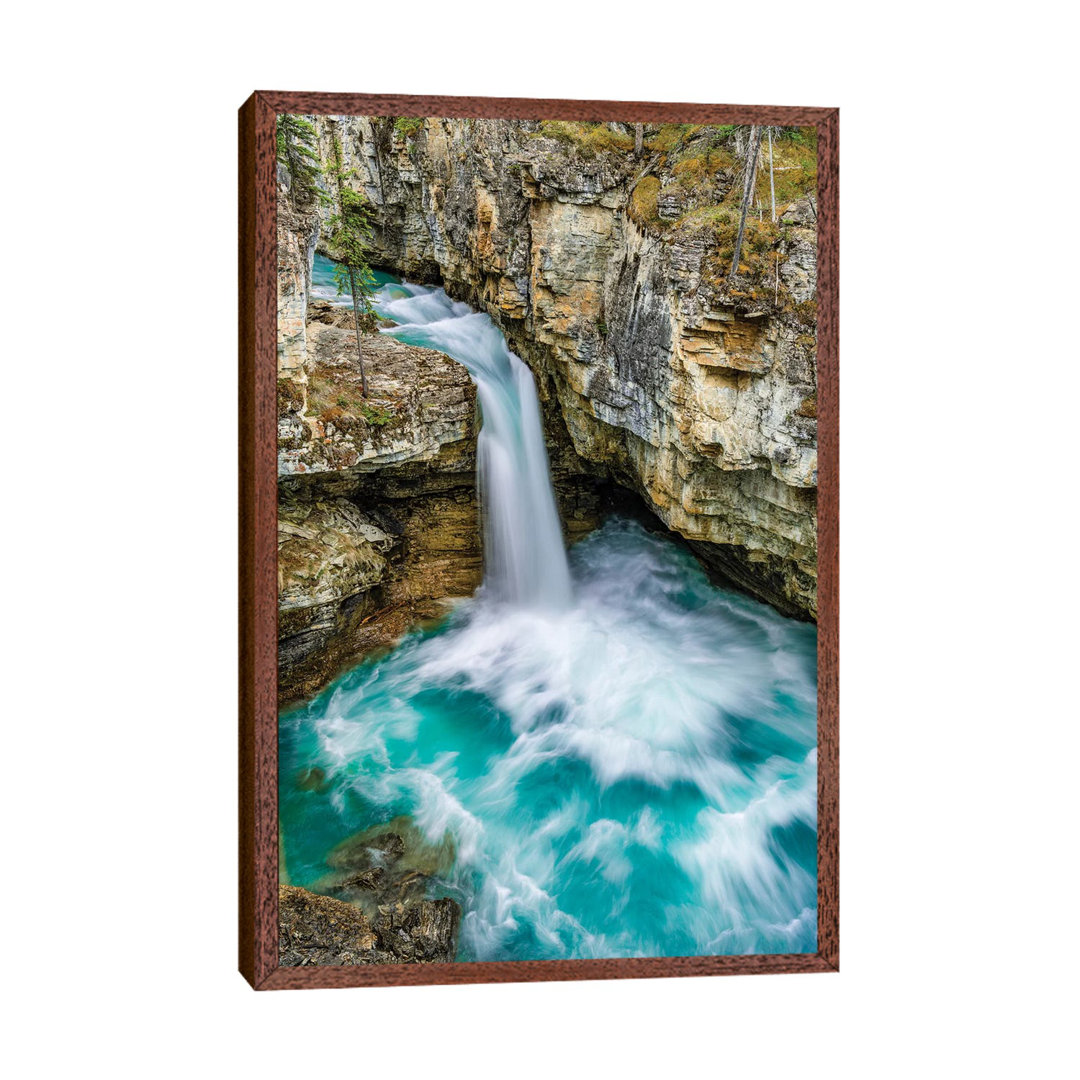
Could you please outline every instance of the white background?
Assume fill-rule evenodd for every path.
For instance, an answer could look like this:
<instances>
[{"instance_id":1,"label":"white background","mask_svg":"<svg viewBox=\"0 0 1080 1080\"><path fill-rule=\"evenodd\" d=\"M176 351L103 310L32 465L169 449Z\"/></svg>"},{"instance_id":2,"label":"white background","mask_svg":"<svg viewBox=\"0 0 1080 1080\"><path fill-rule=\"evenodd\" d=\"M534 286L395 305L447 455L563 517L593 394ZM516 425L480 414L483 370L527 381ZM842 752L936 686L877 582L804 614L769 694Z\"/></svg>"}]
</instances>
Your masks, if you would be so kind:
<instances>
[{"instance_id":1,"label":"white background","mask_svg":"<svg viewBox=\"0 0 1080 1080\"><path fill-rule=\"evenodd\" d=\"M1076 82L1063 5L945 4L588 5L580 3L394 5L337 4L23 5L8 12L4 63L3 386L5 703L3 956L12 1076L281 1076L1061 1076L1076 1066L1076 658L1076 126L1061 104ZM235 972L235 110L253 88L837 105L842 109L842 971L840 975L253 994Z\"/></svg>"}]
</instances>

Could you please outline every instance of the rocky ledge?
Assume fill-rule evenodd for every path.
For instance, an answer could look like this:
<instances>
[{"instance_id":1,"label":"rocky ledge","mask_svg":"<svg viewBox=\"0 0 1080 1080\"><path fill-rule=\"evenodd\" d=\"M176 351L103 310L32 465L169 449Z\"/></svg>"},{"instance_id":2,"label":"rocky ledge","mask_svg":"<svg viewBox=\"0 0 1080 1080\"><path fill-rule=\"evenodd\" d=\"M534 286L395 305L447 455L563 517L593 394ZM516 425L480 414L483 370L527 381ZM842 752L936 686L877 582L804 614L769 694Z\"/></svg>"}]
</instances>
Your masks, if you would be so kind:
<instances>
[{"instance_id":1,"label":"rocky ledge","mask_svg":"<svg viewBox=\"0 0 1080 1080\"><path fill-rule=\"evenodd\" d=\"M360 334L370 393L363 398L351 311L317 299L309 305L306 329L306 357L301 373L279 378L278 426L279 476L338 471L355 476L407 463L431 465L436 471L467 471L474 467L476 389L463 367L440 352L407 344L377 332Z\"/></svg>"},{"instance_id":2,"label":"rocky ledge","mask_svg":"<svg viewBox=\"0 0 1080 1080\"><path fill-rule=\"evenodd\" d=\"M279 963L283 966L451 962L455 959L457 926L460 916L460 907L450 898L407 905L400 902L386 907L373 919L353 905L294 886L281 885L279 889Z\"/></svg>"}]
</instances>

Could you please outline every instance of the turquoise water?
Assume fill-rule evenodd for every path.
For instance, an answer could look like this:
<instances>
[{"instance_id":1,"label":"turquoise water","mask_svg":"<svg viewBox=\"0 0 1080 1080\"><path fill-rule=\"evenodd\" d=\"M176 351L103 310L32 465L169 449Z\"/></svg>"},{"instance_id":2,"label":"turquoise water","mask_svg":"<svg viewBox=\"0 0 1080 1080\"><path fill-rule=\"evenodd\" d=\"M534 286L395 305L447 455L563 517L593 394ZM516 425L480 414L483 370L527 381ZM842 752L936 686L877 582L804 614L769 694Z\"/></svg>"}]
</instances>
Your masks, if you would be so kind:
<instances>
[{"instance_id":1,"label":"turquoise water","mask_svg":"<svg viewBox=\"0 0 1080 1080\"><path fill-rule=\"evenodd\" d=\"M327 300L339 306L352 308L351 299L347 293L339 296L334 275L334 262L317 252L314 257L310 292L313 298ZM397 283L399 279L380 271L374 271L373 276L377 285L381 287Z\"/></svg>"},{"instance_id":2,"label":"turquoise water","mask_svg":"<svg viewBox=\"0 0 1080 1080\"><path fill-rule=\"evenodd\" d=\"M477 385L484 418L478 449L485 560L485 583L436 629L414 633L384 657L361 664L280 721L280 818L285 866L292 883L315 888L326 881L330 849L357 832L407 814L433 844L449 835L457 858L428 891L457 898L463 909L458 959L479 960L803 952L816 950L816 631L747 598L714 588L685 548L628 520L612 519L565 555L555 513L533 379L488 318L434 290L381 276L376 309L396 322L395 336L442 350L464 363ZM312 292L338 302L331 263L317 256Z\"/></svg>"},{"instance_id":3,"label":"turquoise water","mask_svg":"<svg viewBox=\"0 0 1080 1080\"><path fill-rule=\"evenodd\" d=\"M630 522L613 519L573 549L571 561L576 600L571 610L542 616L475 599L464 601L438 631L412 635L387 657L358 666L308 704L281 717L280 811L286 861L292 882L309 886L327 873L324 856L337 842L369 825L409 813L433 841L450 831L458 857L443 889L464 905L459 959L523 959L814 951L816 947L816 871L815 630L742 596L713 588L685 549ZM296 779L314 765L328 774L325 791L301 790Z\"/></svg>"}]
</instances>

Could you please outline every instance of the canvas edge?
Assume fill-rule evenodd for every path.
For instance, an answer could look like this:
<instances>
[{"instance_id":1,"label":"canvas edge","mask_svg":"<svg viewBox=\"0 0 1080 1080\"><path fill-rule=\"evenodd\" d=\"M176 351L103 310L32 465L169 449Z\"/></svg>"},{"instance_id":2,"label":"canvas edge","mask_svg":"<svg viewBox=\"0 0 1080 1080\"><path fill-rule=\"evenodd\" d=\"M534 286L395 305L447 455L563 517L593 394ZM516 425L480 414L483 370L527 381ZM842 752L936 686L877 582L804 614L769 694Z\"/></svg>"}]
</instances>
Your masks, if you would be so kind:
<instances>
[{"instance_id":1,"label":"canvas edge","mask_svg":"<svg viewBox=\"0 0 1080 1080\"><path fill-rule=\"evenodd\" d=\"M277 968L277 773L276 432L276 286L275 112L262 95L253 94L239 110L239 376L239 659L239 968L251 986L261 985Z\"/></svg>"},{"instance_id":2,"label":"canvas edge","mask_svg":"<svg viewBox=\"0 0 1080 1080\"><path fill-rule=\"evenodd\" d=\"M625 979L776 974L799 974L834 971L834 966L819 952L804 954L762 954L730 956L624 958L541 961L475 962L331 966L318 965L278 968L256 988L260 990L287 990L392 986L488 984L545 981L605 981Z\"/></svg>"},{"instance_id":3,"label":"canvas edge","mask_svg":"<svg viewBox=\"0 0 1080 1080\"><path fill-rule=\"evenodd\" d=\"M834 970L839 970L839 215L839 111L834 109L818 123L818 208L819 212L818 291L818 599L818 949Z\"/></svg>"},{"instance_id":4,"label":"canvas edge","mask_svg":"<svg viewBox=\"0 0 1080 1080\"><path fill-rule=\"evenodd\" d=\"M838 111L831 108L793 106L647 102L409 95L405 94L358 94L307 92L257 91L255 96L266 102L276 113L291 112L313 115L364 115L507 119L556 119L590 121L730 123L757 123L813 126L826 121Z\"/></svg>"}]
</instances>

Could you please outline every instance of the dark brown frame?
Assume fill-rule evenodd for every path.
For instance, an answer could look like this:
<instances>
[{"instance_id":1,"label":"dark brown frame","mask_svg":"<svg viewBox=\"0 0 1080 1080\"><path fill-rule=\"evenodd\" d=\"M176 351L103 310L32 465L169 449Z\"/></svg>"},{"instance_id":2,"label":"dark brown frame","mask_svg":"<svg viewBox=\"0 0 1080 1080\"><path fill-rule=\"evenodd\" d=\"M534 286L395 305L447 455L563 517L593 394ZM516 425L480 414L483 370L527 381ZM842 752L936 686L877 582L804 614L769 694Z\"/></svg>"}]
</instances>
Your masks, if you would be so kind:
<instances>
[{"instance_id":1,"label":"dark brown frame","mask_svg":"<svg viewBox=\"0 0 1080 1080\"><path fill-rule=\"evenodd\" d=\"M838 303L838 109L822 108L318 93L265 91L252 94L239 111L239 482L240 486L239 633L239 970L255 989L266 989L811 972L839 970L838 548L839 462ZM819 570L818 675L818 953L811 954L455 963L448 964L282 967L278 965L277 769L276 178L275 116L283 112L438 117L740 123L815 126L818 130L818 422L819 456L818 519Z\"/></svg>"}]
</instances>

